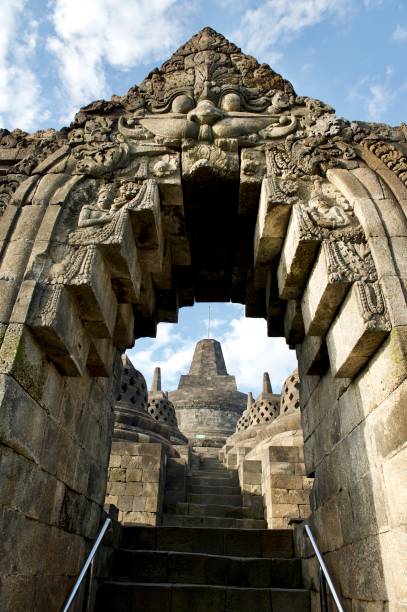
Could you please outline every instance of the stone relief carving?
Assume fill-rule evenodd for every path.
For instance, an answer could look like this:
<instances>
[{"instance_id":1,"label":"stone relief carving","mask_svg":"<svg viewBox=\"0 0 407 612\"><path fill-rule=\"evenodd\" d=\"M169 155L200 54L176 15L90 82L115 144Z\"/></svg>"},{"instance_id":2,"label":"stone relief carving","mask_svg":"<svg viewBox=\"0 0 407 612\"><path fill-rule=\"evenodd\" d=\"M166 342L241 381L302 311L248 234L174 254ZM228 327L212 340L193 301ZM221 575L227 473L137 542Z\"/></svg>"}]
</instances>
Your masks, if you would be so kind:
<instances>
[{"instance_id":1,"label":"stone relief carving","mask_svg":"<svg viewBox=\"0 0 407 612\"><path fill-rule=\"evenodd\" d=\"M129 160L129 147L124 143L118 145L114 143L103 142L90 145L80 145L74 149L72 154L76 162L76 173L97 177L101 177L113 172L117 168L125 166Z\"/></svg>"},{"instance_id":2,"label":"stone relief carving","mask_svg":"<svg viewBox=\"0 0 407 612\"><path fill-rule=\"evenodd\" d=\"M52 266L49 278L50 284L67 284L73 279L87 278L89 273L89 267L95 249L98 245L121 242L128 213L152 207L152 192L157 188L153 180L147 180L141 184L130 181L124 181L120 183L109 183L103 184L97 188L95 203L85 203L80 211L76 229L70 232L67 239L67 254L62 261Z\"/></svg>"},{"instance_id":3,"label":"stone relief carving","mask_svg":"<svg viewBox=\"0 0 407 612\"><path fill-rule=\"evenodd\" d=\"M390 169L395 173L403 184L407 187L407 159L394 145L378 140L379 141L363 140L362 145L373 153Z\"/></svg>"},{"instance_id":4,"label":"stone relief carving","mask_svg":"<svg viewBox=\"0 0 407 612\"><path fill-rule=\"evenodd\" d=\"M13 195L18 187L21 183L26 177L23 175L8 175L10 176L0 178L0 216L3 214Z\"/></svg>"},{"instance_id":5,"label":"stone relief carving","mask_svg":"<svg viewBox=\"0 0 407 612\"><path fill-rule=\"evenodd\" d=\"M332 230L350 225L353 214L352 208L343 195L327 183L322 181L318 178L314 179L310 198L306 204L307 211L311 219L321 228L325 228Z\"/></svg>"},{"instance_id":6,"label":"stone relief carving","mask_svg":"<svg viewBox=\"0 0 407 612\"><path fill-rule=\"evenodd\" d=\"M21 130L17 129L10 132L4 129L0 129L0 148L2 151L2 160L7 160L9 165L6 171L6 175L30 175L37 165L43 160L63 145L66 140L66 135L63 131L57 132L53 129L43 130L30 134Z\"/></svg>"},{"instance_id":7,"label":"stone relief carving","mask_svg":"<svg viewBox=\"0 0 407 612\"><path fill-rule=\"evenodd\" d=\"M328 274L330 282L335 282L345 279L351 282L362 280L372 282L377 281L377 275L373 259L369 248L366 242L346 242L342 240L333 240L328 242L328 248L327 252L329 257Z\"/></svg>"},{"instance_id":8,"label":"stone relief carving","mask_svg":"<svg viewBox=\"0 0 407 612\"><path fill-rule=\"evenodd\" d=\"M186 178L190 178L196 175L201 175L205 174L209 171L227 179L232 179L237 177L239 172L239 159L236 151L229 151L218 145L213 146L201 143L203 144L193 144L185 146L183 150L182 157L183 173Z\"/></svg>"},{"instance_id":9,"label":"stone relief carving","mask_svg":"<svg viewBox=\"0 0 407 612\"><path fill-rule=\"evenodd\" d=\"M355 283L359 295L362 312L362 317L371 329L375 329L377 321L379 320L381 324L386 326L389 331L391 329L391 325L388 319L388 316L382 291L378 282L373 282L369 283L361 281Z\"/></svg>"},{"instance_id":10,"label":"stone relief carving","mask_svg":"<svg viewBox=\"0 0 407 612\"><path fill-rule=\"evenodd\" d=\"M340 239L346 241L356 241L362 239L363 232L354 214L352 207L343 195L339 192L331 185L317 176L315 176L310 190L309 197L302 200L298 207L298 211L301 221L302 235L304 239Z\"/></svg>"},{"instance_id":11,"label":"stone relief carving","mask_svg":"<svg viewBox=\"0 0 407 612\"><path fill-rule=\"evenodd\" d=\"M0 149L6 153L7 166L0 182L0 215L23 180L27 179L27 193L34 193L50 172L53 176L52 195L35 203L61 205L65 221L65 246L50 247L52 265L43 265L45 272L32 271L33 276L47 283L61 283L87 275L93 257L102 245L118 241L129 217L138 244L135 211L145 208L156 215L160 204L152 206L147 191L160 185L163 208L163 234L165 242L177 239L167 248L171 258L177 249L181 262L191 261L179 251L189 248L185 229L181 177L189 187L219 178L245 185L239 196L239 212L255 215L262 179L266 175L270 202L277 205L287 204L287 220L293 205L301 220L302 239L314 241L329 240L332 247L331 274L372 285L377 282L373 261L360 225L348 201L325 180L326 170L333 167L354 168L360 144L376 155L407 185L407 161L401 150L386 140L406 143L406 128L348 122L337 117L332 107L318 100L296 95L292 85L269 67L242 53L240 49L209 28L205 28L172 56L162 67L151 72L145 80L122 97L114 96L111 101L97 101L82 109L71 126L60 131L49 130L30 135L20 131L0 131ZM59 174L67 184L74 178L82 181L70 196L61 194L53 200L53 194L61 189L55 177ZM20 199L24 205L34 201L30 195ZM245 263L239 271L243 279L248 271ZM369 305L370 288L364 301Z\"/></svg>"}]
</instances>

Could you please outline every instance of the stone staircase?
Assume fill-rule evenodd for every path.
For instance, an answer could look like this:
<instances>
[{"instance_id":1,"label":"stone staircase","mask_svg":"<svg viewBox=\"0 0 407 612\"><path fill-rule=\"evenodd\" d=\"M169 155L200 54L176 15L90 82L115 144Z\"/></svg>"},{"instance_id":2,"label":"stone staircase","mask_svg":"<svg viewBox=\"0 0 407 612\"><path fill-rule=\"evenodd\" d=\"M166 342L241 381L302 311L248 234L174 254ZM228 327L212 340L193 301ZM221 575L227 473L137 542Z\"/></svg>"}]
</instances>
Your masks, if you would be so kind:
<instances>
[{"instance_id":1,"label":"stone staircase","mask_svg":"<svg viewBox=\"0 0 407 612\"><path fill-rule=\"evenodd\" d=\"M155 527L124 526L121 548L116 551L110 579L104 581L99 590L95 610L102 612L248 612L254 609L258 612L310 612L309 592L302 588L301 562L294 557L292 530L266 530L264 519L248 517L251 509L244 506L236 472L224 469L216 458L204 456L195 461L187 486L187 501L168 508L163 518L163 526Z\"/></svg>"},{"instance_id":2,"label":"stone staircase","mask_svg":"<svg viewBox=\"0 0 407 612\"><path fill-rule=\"evenodd\" d=\"M244 506L237 471L228 469L222 464L214 453L219 451L215 449L200 449L193 459L191 474L187 478L187 495L186 502L179 502L166 508L166 512L163 516L163 525L170 526L230 528L237 528L246 529L255 528L259 529L266 528L262 503L259 497L257 505Z\"/></svg>"}]
</instances>

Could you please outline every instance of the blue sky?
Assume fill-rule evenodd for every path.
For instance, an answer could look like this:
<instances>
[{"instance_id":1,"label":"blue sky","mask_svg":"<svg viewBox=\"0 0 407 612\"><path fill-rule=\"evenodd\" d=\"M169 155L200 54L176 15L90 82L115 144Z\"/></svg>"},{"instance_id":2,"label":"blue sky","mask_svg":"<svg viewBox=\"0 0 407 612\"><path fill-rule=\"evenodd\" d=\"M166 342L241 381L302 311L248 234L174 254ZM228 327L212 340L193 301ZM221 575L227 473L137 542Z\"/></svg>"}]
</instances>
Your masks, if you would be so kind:
<instances>
[{"instance_id":1,"label":"blue sky","mask_svg":"<svg viewBox=\"0 0 407 612\"><path fill-rule=\"evenodd\" d=\"M96 99L124 93L201 28L209 24L261 61L266 62L292 82L298 93L322 99L336 108L338 114L347 118L396 124L407 120L407 0L185 0L0 0L0 127L33 130L68 125L78 107ZM237 376L240 388L258 393L263 370L269 370L276 391L295 364L295 355L286 349L283 340L266 339L265 321L246 319L241 306L215 304L212 308L215 324L212 335L222 341L229 371ZM195 342L206 335L208 305L201 304L181 311L178 326L160 324L157 340L139 340L130 356L149 380L153 365L162 364L164 385L168 390L176 387L179 374L187 370Z\"/></svg>"}]
</instances>

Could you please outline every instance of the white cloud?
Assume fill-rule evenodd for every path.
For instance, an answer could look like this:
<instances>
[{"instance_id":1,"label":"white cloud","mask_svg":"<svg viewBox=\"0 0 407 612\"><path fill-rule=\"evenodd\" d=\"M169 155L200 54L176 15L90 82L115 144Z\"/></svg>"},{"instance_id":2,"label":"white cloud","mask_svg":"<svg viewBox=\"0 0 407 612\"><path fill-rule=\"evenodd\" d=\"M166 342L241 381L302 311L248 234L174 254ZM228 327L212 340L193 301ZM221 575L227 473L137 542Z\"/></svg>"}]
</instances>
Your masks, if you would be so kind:
<instances>
[{"instance_id":1,"label":"white cloud","mask_svg":"<svg viewBox=\"0 0 407 612\"><path fill-rule=\"evenodd\" d=\"M41 92L37 78L29 65L36 49L38 24L26 10L26 0L0 0L0 9L1 13L0 28L0 126L12 129L16 127L24 129L32 129L44 115L41 109L40 96Z\"/></svg>"},{"instance_id":2,"label":"white cloud","mask_svg":"<svg viewBox=\"0 0 407 612\"><path fill-rule=\"evenodd\" d=\"M214 336L221 342L228 372L236 377L238 388L244 391L251 391L257 396L261 389L263 371L269 371L273 389L278 392L286 378L297 365L295 352L288 350L284 338L268 338L265 320L259 319L248 319L243 315L229 321L225 331ZM150 386L154 367L160 366L162 371L163 390L173 390L177 388L180 375L188 373L196 343L201 337L192 338L183 336L180 327L170 324L159 324L156 340L149 341L145 350L137 346L128 353L136 368L142 372ZM222 320L219 325L225 325Z\"/></svg>"},{"instance_id":3,"label":"white cloud","mask_svg":"<svg viewBox=\"0 0 407 612\"><path fill-rule=\"evenodd\" d=\"M138 64L160 58L176 47L183 30L183 21L187 12L182 0L71 0L52 0L53 10L51 19L56 33L48 39L48 47L57 59L59 76L62 87L68 99L68 111L73 114L80 106L109 93L107 85L106 68L111 66L122 70L126 70Z\"/></svg>"},{"instance_id":4,"label":"white cloud","mask_svg":"<svg viewBox=\"0 0 407 612\"><path fill-rule=\"evenodd\" d=\"M407 41L407 28L404 28L399 24L398 23L392 35L392 40L396 41L397 42L402 42Z\"/></svg>"},{"instance_id":5,"label":"white cloud","mask_svg":"<svg viewBox=\"0 0 407 612\"><path fill-rule=\"evenodd\" d=\"M289 350L283 338L268 338L266 322L262 319L254 319L243 316L230 322L230 328L220 338L228 372L236 376L238 387L253 392L255 396L260 392L262 381L262 375L265 370L269 372L272 385L275 392L279 391L285 379L297 366L297 362L295 352Z\"/></svg>"},{"instance_id":6,"label":"white cloud","mask_svg":"<svg viewBox=\"0 0 407 612\"><path fill-rule=\"evenodd\" d=\"M142 344L147 344L147 348L140 349L140 342L128 353L135 367L142 372L150 386L153 372L155 367L160 366L162 370L162 380L164 390L174 390L177 386L180 375L188 372L196 342L196 341L190 338L182 336L179 332L180 328L173 324L159 324L157 330L157 336L155 340L145 342Z\"/></svg>"},{"instance_id":7,"label":"white cloud","mask_svg":"<svg viewBox=\"0 0 407 612\"><path fill-rule=\"evenodd\" d=\"M387 66L384 76L365 76L361 78L351 90L348 96L349 99L355 101L366 109L369 119L373 121L378 121L382 120L398 92L400 88L395 88L392 83L392 79L394 74L394 70L392 66Z\"/></svg>"},{"instance_id":8,"label":"white cloud","mask_svg":"<svg viewBox=\"0 0 407 612\"><path fill-rule=\"evenodd\" d=\"M297 0L293 3L286 0L266 0L256 8L246 10L240 22L239 26L231 36L243 46L245 51L257 55L264 55L268 52L270 46L280 41L286 42L296 36L305 28L315 25L327 18L338 17L344 17L349 11L351 7L350 0Z\"/></svg>"}]
</instances>

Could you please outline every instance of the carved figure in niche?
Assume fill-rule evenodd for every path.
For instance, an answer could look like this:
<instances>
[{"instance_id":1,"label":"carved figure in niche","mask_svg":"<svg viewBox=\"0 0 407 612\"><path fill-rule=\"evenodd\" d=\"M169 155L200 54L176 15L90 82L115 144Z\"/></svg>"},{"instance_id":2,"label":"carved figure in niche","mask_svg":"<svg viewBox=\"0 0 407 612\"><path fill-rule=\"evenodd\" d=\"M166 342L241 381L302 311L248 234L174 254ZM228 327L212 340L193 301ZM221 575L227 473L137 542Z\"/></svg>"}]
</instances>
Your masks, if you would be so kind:
<instances>
[{"instance_id":1,"label":"carved figure in niche","mask_svg":"<svg viewBox=\"0 0 407 612\"><path fill-rule=\"evenodd\" d=\"M67 284L73 279L83 279L85 283L95 250L98 245L116 242L119 243L122 239L127 215L130 210L136 210L149 205L151 191L155 185L154 181L148 180L141 185L128 181L120 185L118 190L116 184L105 184L99 188L95 205L87 204L82 208L78 221L78 229L71 232L68 237L68 252L62 261L55 264L51 270L50 279L51 284Z\"/></svg>"},{"instance_id":2,"label":"carved figure in niche","mask_svg":"<svg viewBox=\"0 0 407 612\"><path fill-rule=\"evenodd\" d=\"M122 217L130 210L135 210L141 206L148 186L153 181L147 181L141 185L130 181L125 181L118 186L114 184L108 184L102 185L99 189L95 205L88 204L83 207L80 213L78 221L78 230L71 232L68 243L81 245L87 243L88 237L90 240L89 244L95 244L99 242L103 242L111 234L116 233L117 229L122 223ZM96 229L91 232L83 228L95 227L96 226L103 226L100 230Z\"/></svg>"},{"instance_id":3,"label":"carved figure in niche","mask_svg":"<svg viewBox=\"0 0 407 612\"><path fill-rule=\"evenodd\" d=\"M98 225L103 225L112 220L112 215L114 214L114 210L110 208L114 198L114 190L113 185L103 185L99 191L95 205L89 204L84 205L79 215L78 226L80 228Z\"/></svg>"},{"instance_id":4,"label":"carved figure in niche","mask_svg":"<svg viewBox=\"0 0 407 612\"><path fill-rule=\"evenodd\" d=\"M319 226L324 228L333 229L346 226L350 224L350 216L353 214L349 204L342 198L343 202L339 203L331 203L323 192L322 180L318 176L314 181L310 199L307 205L307 210L312 220Z\"/></svg>"}]
</instances>

